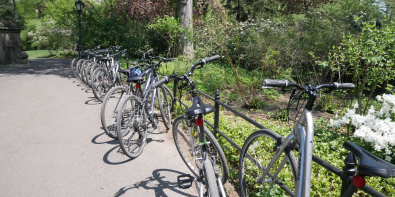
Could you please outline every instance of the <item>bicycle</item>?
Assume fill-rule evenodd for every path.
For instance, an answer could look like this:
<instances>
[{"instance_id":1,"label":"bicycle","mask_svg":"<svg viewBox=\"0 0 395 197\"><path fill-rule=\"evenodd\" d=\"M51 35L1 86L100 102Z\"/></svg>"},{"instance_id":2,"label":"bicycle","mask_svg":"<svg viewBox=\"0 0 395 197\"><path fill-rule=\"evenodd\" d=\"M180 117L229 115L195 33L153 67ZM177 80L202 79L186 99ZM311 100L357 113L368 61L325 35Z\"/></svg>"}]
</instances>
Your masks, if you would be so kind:
<instances>
[{"instance_id":1,"label":"bicycle","mask_svg":"<svg viewBox=\"0 0 395 197\"><path fill-rule=\"evenodd\" d=\"M287 109L289 118L296 123L291 133L285 138L275 132L268 129L263 129L256 131L249 136L244 144L240 155L239 164L239 183L243 197L248 196L251 192L260 193L262 194L268 190L281 190L291 196L306 197L310 196L311 171L313 154L314 121L311 111L318 92L322 89L327 89L327 92L342 89L353 89L355 84L349 83L335 83L318 85L314 87L310 85L304 87L298 84L283 80L279 81L266 79L263 83L263 88L278 87L284 89L290 87L294 87L291 94ZM395 166L369 153L357 145L351 142L345 142L342 147L350 151L344 160L345 166L340 174L342 179L341 196L345 197L350 196L355 192L357 188L364 188L365 184L365 176L395 177ZM299 106L304 106L304 111L299 116L298 120L290 118L289 113L292 104L296 104L296 108L291 108L297 111L295 118L299 113ZM335 172L323 161L321 165L333 172ZM381 195L376 193L369 193L374 196ZM298 159L294 158L297 153ZM308 102L304 105L304 101Z\"/></svg>"},{"instance_id":2,"label":"bicycle","mask_svg":"<svg viewBox=\"0 0 395 197\"><path fill-rule=\"evenodd\" d=\"M115 139L117 138L116 125L116 119L118 111L118 107L122 99L129 95L136 95L137 97L141 97L141 89L135 88L139 86L136 83L136 87L130 81L127 87L121 86L116 86L109 90L103 99L103 103L101 109L101 120L102 126L108 136ZM141 74L145 67L149 65L144 62L150 63L150 61L145 59L145 56L150 53L152 49L146 52L138 51L142 54L142 58L136 61L130 65L134 65L133 67L117 71L120 73L122 73L130 77L136 77ZM165 86L163 86L167 94L171 98L167 98L167 101L170 102L170 106L172 106L173 96L170 90ZM162 98L163 101L166 98Z\"/></svg>"},{"instance_id":3,"label":"bicycle","mask_svg":"<svg viewBox=\"0 0 395 197\"><path fill-rule=\"evenodd\" d=\"M101 60L105 61L112 67L108 68L104 67L98 68L92 73L92 78L91 83L92 91L97 100L99 100L101 103L103 98L107 92L111 88L117 85L121 85L121 80L118 74L117 74L120 67L120 62L117 60L116 55L126 53L126 49L113 54L112 54L108 57L98 59Z\"/></svg>"},{"instance_id":4,"label":"bicycle","mask_svg":"<svg viewBox=\"0 0 395 197\"><path fill-rule=\"evenodd\" d=\"M189 77L193 75L194 70L202 68L204 64L219 58L219 56L217 55L212 57L200 60L200 61L192 66L190 70L187 69L186 73L179 77L175 75L164 76L163 78L153 85L154 88L164 84L168 83L170 79L175 79L175 84L181 81L180 86L175 85L174 89L181 89L184 87L188 87L192 93L192 106L185 111L185 114L178 117L174 120L173 127L173 136L176 147L180 155L184 162L192 172L194 176L189 175L189 174L178 176L178 186L183 189L191 187L193 181L199 182L200 186L199 197L207 196L216 197L221 195L223 197L227 196L226 195L222 185L227 181L228 173L228 168L226 158L221 147L212 133L204 126L204 115L213 112L216 110L212 106L205 104L197 94L194 81ZM204 193L203 183L205 186L206 192Z\"/></svg>"},{"instance_id":5,"label":"bicycle","mask_svg":"<svg viewBox=\"0 0 395 197\"><path fill-rule=\"evenodd\" d=\"M165 106L162 102L162 98L168 98L167 93L161 85L151 89L152 85L158 80L156 69L161 66L161 62L167 62L175 60L174 58L160 58L159 62L147 66L147 68L140 76L128 78L127 82L131 82L136 83L137 92L141 92L141 97L134 95L130 95L121 101L116 120L116 128L118 141L124 154L131 158L136 158L141 154L146 144L146 138L149 133L148 129L159 129L158 115L154 112L154 107L157 103L159 109L165 126L168 130L170 127L170 106L167 99L163 99L166 104ZM141 85L145 83L144 90L141 90ZM146 80L144 82L144 76L146 76ZM151 128L147 127L151 126Z\"/></svg>"}]
</instances>

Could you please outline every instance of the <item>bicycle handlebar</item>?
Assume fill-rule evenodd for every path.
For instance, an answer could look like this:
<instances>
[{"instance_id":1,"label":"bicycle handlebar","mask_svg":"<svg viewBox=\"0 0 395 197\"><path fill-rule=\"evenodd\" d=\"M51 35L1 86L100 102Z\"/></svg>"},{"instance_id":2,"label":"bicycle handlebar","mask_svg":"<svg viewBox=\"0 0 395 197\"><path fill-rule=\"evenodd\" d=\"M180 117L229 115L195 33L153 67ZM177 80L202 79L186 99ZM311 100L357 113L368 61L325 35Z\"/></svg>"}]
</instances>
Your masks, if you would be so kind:
<instances>
[{"instance_id":1,"label":"bicycle handlebar","mask_svg":"<svg viewBox=\"0 0 395 197\"><path fill-rule=\"evenodd\" d=\"M291 87L295 87L301 90L305 89L304 87L298 84L291 82L290 82L287 80L277 80L265 79L263 82L263 87L279 87L284 88ZM315 89L317 90L325 88L327 88L331 90L344 89L354 89L355 87L356 86L352 83L340 83L335 82L328 84L324 84L316 86Z\"/></svg>"}]
</instances>

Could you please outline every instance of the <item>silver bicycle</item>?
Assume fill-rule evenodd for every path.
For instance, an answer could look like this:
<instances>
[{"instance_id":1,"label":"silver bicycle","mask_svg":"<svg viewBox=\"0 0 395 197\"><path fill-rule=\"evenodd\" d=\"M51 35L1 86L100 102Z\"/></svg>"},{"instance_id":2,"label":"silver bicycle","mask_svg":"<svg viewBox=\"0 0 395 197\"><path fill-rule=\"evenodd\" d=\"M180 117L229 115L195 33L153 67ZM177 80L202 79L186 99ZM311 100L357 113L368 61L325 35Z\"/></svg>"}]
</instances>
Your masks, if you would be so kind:
<instances>
[{"instance_id":1,"label":"silver bicycle","mask_svg":"<svg viewBox=\"0 0 395 197\"><path fill-rule=\"evenodd\" d=\"M256 131L249 136L245 142L242 149L239 162L239 182L243 197L254 195L263 196L267 196L271 193L278 195L286 195L302 197L309 197L310 193L312 160L313 156L314 126L312 110L317 94L321 89L325 89L329 92L341 89L353 89L355 84L349 83L338 83L324 84L316 86L304 86L284 80L279 81L266 79L263 83L263 88L279 87L283 88L294 87L290 99L287 110L289 115L289 109L296 104L296 110L300 106L304 106L304 110L300 113L299 118L294 120L295 126L290 134L285 138L274 132L268 129L263 129ZM342 146L349 151L344 161L345 165L342 171L332 169L327 162L323 161L318 164L340 176L342 180L341 191L341 196L346 197L352 196L356 191L358 187L371 195L376 196L384 196L384 195L372 189L366 187L365 176L377 176L386 178L395 177L395 166L373 155L352 142L345 142ZM299 114L298 111L295 116Z\"/></svg>"}]
</instances>

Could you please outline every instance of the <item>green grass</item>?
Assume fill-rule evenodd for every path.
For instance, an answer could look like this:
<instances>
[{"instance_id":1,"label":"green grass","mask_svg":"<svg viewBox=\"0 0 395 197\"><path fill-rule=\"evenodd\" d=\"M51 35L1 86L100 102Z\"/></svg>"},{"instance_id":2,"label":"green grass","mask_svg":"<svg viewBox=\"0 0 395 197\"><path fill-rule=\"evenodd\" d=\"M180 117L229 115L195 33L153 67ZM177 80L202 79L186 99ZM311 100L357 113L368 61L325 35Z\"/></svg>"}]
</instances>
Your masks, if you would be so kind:
<instances>
[{"instance_id":1,"label":"green grass","mask_svg":"<svg viewBox=\"0 0 395 197\"><path fill-rule=\"evenodd\" d=\"M31 51L25 51L29 56L29 58L46 58L51 57L50 52L49 54L48 50L33 50Z\"/></svg>"},{"instance_id":2,"label":"green grass","mask_svg":"<svg viewBox=\"0 0 395 197\"><path fill-rule=\"evenodd\" d=\"M29 58L65 58L69 58L76 57L77 55L77 53L73 51L68 51L64 52L51 50L32 50L30 51L25 51L29 56Z\"/></svg>"}]
</instances>

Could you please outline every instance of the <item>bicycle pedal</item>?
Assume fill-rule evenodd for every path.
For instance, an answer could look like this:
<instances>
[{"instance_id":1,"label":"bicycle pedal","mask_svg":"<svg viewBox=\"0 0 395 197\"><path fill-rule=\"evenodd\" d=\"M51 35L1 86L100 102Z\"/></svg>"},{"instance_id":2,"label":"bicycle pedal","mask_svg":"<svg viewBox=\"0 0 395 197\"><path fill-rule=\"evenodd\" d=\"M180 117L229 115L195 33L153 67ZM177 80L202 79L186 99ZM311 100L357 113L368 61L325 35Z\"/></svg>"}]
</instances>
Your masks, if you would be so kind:
<instances>
[{"instance_id":1,"label":"bicycle pedal","mask_svg":"<svg viewBox=\"0 0 395 197\"><path fill-rule=\"evenodd\" d=\"M178 187L182 189L187 189L191 187L192 185L193 180L194 182L194 177L190 176L192 175L186 174L185 175L181 175L177 177Z\"/></svg>"}]
</instances>

